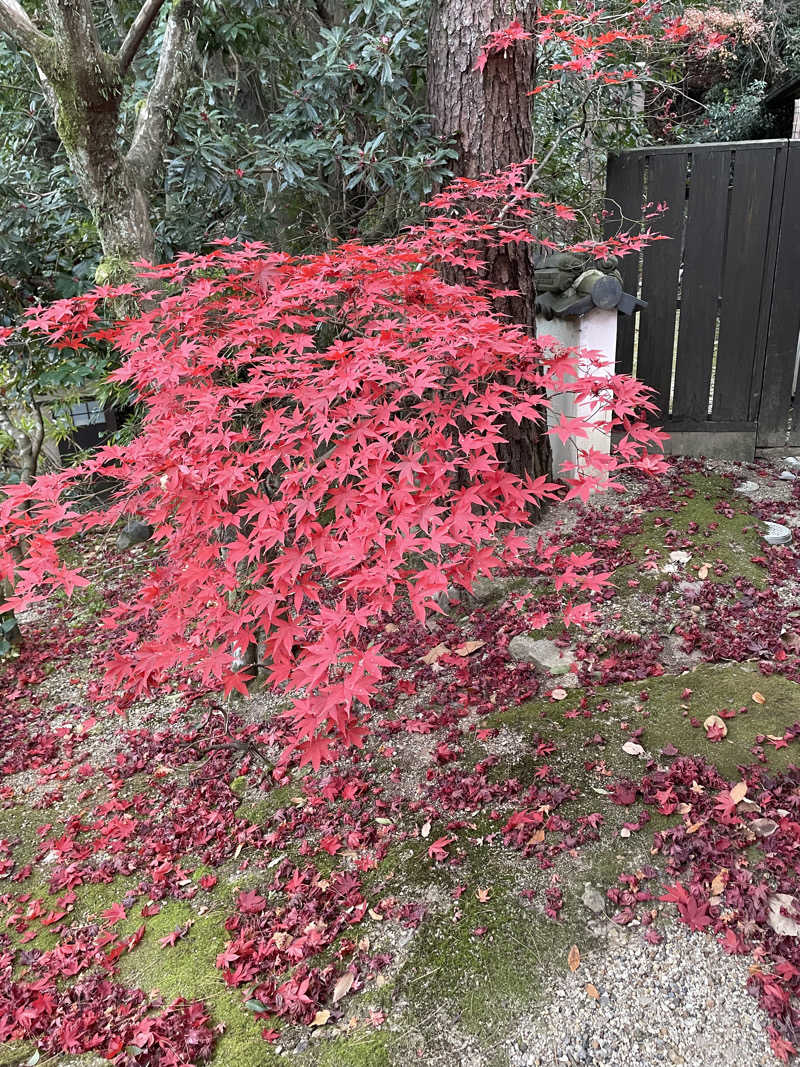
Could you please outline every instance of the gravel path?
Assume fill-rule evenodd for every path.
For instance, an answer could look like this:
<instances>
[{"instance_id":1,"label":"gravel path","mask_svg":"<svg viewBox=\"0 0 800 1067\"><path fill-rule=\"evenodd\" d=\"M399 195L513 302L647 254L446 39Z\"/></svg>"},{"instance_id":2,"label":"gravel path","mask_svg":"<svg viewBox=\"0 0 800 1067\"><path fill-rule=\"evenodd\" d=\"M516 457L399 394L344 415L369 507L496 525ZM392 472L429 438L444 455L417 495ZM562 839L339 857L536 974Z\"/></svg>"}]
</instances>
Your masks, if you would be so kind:
<instances>
[{"instance_id":1,"label":"gravel path","mask_svg":"<svg viewBox=\"0 0 800 1067\"><path fill-rule=\"evenodd\" d=\"M766 1038L767 1018L745 989L749 957L729 957L712 938L671 926L660 946L650 945L637 935L613 931L605 948L588 954L575 973L567 972L553 984L551 1000L535 1015L524 1021L515 1038L506 1045L510 1067L550 1067L554 1065L587 1065L591 1067L664 1067L673 1063L693 1067L772 1067L777 1063ZM596 1000L586 993L587 982L595 986L600 998Z\"/></svg>"}]
</instances>

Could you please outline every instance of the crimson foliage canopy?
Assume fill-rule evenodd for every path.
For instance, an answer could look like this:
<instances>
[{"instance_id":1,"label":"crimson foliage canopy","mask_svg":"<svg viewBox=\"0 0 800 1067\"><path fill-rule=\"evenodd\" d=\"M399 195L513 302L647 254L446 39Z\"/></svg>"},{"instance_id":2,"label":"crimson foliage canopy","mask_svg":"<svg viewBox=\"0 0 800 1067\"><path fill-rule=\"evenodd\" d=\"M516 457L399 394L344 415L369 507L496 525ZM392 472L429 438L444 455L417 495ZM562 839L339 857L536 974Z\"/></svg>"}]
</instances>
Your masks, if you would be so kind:
<instances>
[{"instance_id":1,"label":"crimson foliage canopy","mask_svg":"<svg viewBox=\"0 0 800 1067\"><path fill-rule=\"evenodd\" d=\"M481 267L479 249L529 240L538 212L560 210L524 188L522 167L482 183L460 181L433 201L428 223L379 246L344 245L326 254L295 258L254 245L221 244L208 255L187 255L143 273L141 284L107 288L31 311L26 328L44 335L55 346L72 349L100 339L116 346L122 364L112 377L129 385L146 410L141 432L130 444L107 446L76 468L42 476L31 486L9 486L0 508L0 575L14 584L13 608L87 581L59 555L64 545L134 514L148 518L159 550L135 594L112 610L106 621L116 640L105 664L105 693L135 696L160 686L176 668L206 688L245 689L248 672L235 669L234 653L260 639L270 684L291 696L294 746L317 767L339 743L360 744L366 728L358 715L390 662L365 633L403 597L421 620L450 584L469 588L477 573L507 563L525 542L514 530L527 522L530 508L552 498L585 496L624 466L656 471L662 461L647 450L660 436L641 417L652 405L643 386L627 376L601 377L592 354L549 350L495 314L488 289L443 281L441 264L469 273ZM497 457L505 419L530 420L545 429L550 395L566 390L591 403L607 428L623 435L613 457L587 451L567 486L506 473ZM585 619L597 577L576 571L559 582L575 588L565 608L567 622ZM138 313L109 327L100 317L110 300L140 298ZM584 418L553 418L550 432L581 441L588 432ZM625 251L649 239L647 234L580 249L596 255ZM102 506L79 503L80 488L99 480L112 487Z\"/></svg>"}]
</instances>

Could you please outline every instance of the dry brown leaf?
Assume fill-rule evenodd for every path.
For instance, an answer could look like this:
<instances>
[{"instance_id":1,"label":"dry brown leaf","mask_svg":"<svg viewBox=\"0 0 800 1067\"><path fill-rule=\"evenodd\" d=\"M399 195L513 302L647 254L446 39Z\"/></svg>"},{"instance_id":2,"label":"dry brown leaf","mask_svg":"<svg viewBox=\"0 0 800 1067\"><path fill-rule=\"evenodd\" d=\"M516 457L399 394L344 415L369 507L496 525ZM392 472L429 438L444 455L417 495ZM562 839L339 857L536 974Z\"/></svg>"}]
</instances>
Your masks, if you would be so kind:
<instances>
[{"instance_id":1,"label":"dry brown leaf","mask_svg":"<svg viewBox=\"0 0 800 1067\"><path fill-rule=\"evenodd\" d=\"M708 565L704 563L698 570L698 578L702 580L706 579L708 577L709 569Z\"/></svg>"},{"instance_id":2,"label":"dry brown leaf","mask_svg":"<svg viewBox=\"0 0 800 1067\"><path fill-rule=\"evenodd\" d=\"M530 839L530 843L537 844L542 843L545 839L545 830L540 828L534 832Z\"/></svg>"},{"instance_id":3,"label":"dry brown leaf","mask_svg":"<svg viewBox=\"0 0 800 1067\"><path fill-rule=\"evenodd\" d=\"M706 732L712 727L716 727L721 730L723 737L727 735L727 726L722 718L716 715L710 715L703 721L703 727Z\"/></svg>"},{"instance_id":4,"label":"dry brown leaf","mask_svg":"<svg viewBox=\"0 0 800 1067\"><path fill-rule=\"evenodd\" d=\"M431 825L430 821L426 821L422 826L420 832L422 837L426 840L429 835L431 830Z\"/></svg>"},{"instance_id":5,"label":"dry brown leaf","mask_svg":"<svg viewBox=\"0 0 800 1067\"><path fill-rule=\"evenodd\" d=\"M446 644L440 644L431 649L424 655L420 658L423 663L430 665L438 661L443 655L447 654L451 651Z\"/></svg>"},{"instance_id":6,"label":"dry brown leaf","mask_svg":"<svg viewBox=\"0 0 800 1067\"><path fill-rule=\"evenodd\" d=\"M554 700L560 701L565 699L568 694L566 690L560 687L552 689L551 696Z\"/></svg>"},{"instance_id":7,"label":"dry brown leaf","mask_svg":"<svg viewBox=\"0 0 800 1067\"><path fill-rule=\"evenodd\" d=\"M731 800L733 804L737 804L741 802L746 795L748 788L746 782L740 782L731 788L730 793Z\"/></svg>"},{"instance_id":8,"label":"dry brown leaf","mask_svg":"<svg viewBox=\"0 0 800 1067\"><path fill-rule=\"evenodd\" d=\"M599 993L595 986L591 983L587 983L585 987L586 994L595 1000L599 999Z\"/></svg>"},{"instance_id":9,"label":"dry brown leaf","mask_svg":"<svg viewBox=\"0 0 800 1067\"><path fill-rule=\"evenodd\" d=\"M311 1023L312 1026L323 1026L327 1023L331 1016L331 1012L328 1010L319 1010L315 1015Z\"/></svg>"},{"instance_id":10,"label":"dry brown leaf","mask_svg":"<svg viewBox=\"0 0 800 1067\"><path fill-rule=\"evenodd\" d=\"M719 896L723 893L727 882L727 876L729 872L727 868L722 868L716 876L712 880L710 888L712 895Z\"/></svg>"},{"instance_id":11,"label":"dry brown leaf","mask_svg":"<svg viewBox=\"0 0 800 1067\"><path fill-rule=\"evenodd\" d=\"M478 888L475 892L475 896L478 901L482 903L486 903L490 897L490 889L486 888Z\"/></svg>"},{"instance_id":12,"label":"dry brown leaf","mask_svg":"<svg viewBox=\"0 0 800 1067\"><path fill-rule=\"evenodd\" d=\"M690 824L686 827L686 834L692 834L696 832L705 824L705 820L701 820Z\"/></svg>"},{"instance_id":13,"label":"dry brown leaf","mask_svg":"<svg viewBox=\"0 0 800 1067\"><path fill-rule=\"evenodd\" d=\"M398 632L399 628L396 624L391 623L387 623L384 628L385 633L394 633Z\"/></svg>"},{"instance_id":14,"label":"dry brown leaf","mask_svg":"<svg viewBox=\"0 0 800 1067\"><path fill-rule=\"evenodd\" d=\"M484 646L485 642L481 640L471 640L473 641L468 641L454 650L455 653L461 657L465 657Z\"/></svg>"},{"instance_id":15,"label":"dry brown leaf","mask_svg":"<svg viewBox=\"0 0 800 1067\"><path fill-rule=\"evenodd\" d=\"M570 971L575 972L580 965L581 960L580 953L577 945L573 944L569 950L567 960Z\"/></svg>"},{"instance_id":16,"label":"dry brown leaf","mask_svg":"<svg viewBox=\"0 0 800 1067\"><path fill-rule=\"evenodd\" d=\"M763 694L757 691L752 694L752 699L756 704L762 705L766 703L766 699Z\"/></svg>"},{"instance_id":17,"label":"dry brown leaf","mask_svg":"<svg viewBox=\"0 0 800 1067\"><path fill-rule=\"evenodd\" d=\"M332 1003L335 1004L345 996L350 990L353 984L355 976L351 971L347 971L339 978L334 987L332 999Z\"/></svg>"}]
</instances>

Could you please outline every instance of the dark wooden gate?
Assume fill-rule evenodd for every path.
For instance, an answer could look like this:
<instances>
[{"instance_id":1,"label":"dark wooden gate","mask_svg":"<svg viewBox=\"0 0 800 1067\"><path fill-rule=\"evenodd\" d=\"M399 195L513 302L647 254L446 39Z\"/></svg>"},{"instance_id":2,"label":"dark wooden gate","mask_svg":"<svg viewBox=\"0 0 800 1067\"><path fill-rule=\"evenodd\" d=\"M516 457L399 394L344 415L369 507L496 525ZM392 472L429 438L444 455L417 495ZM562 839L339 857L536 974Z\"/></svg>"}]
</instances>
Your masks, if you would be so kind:
<instances>
[{"instance_id":1,"label":"dark wooden gate","mask_svg":"<svg viewBox=\"0 0 800 1067\"><path fill-rule=\"evenodd\" d=\"M795 368L800 322L800 142L776 140L641 149L608 158L606 234L651 229L669 237L621 260L625 289L646 299L648 306L638 317L619 318L617 370L632 373L656 389L661 412L659 420L670 435L672 452L753 459L756 447L800 446L800 402L794 410ZM648 219L659 203L668 205L668 212Z\"/></svg>"}]
</instances>

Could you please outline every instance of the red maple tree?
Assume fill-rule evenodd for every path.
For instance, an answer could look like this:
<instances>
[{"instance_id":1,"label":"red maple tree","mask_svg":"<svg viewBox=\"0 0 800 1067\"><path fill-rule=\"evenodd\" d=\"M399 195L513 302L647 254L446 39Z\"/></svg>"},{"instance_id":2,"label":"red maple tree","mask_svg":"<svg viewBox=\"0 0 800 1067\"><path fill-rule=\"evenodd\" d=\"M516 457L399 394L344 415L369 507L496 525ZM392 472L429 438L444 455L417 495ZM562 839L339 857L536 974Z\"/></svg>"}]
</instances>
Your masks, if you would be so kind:
<instances>
[{"instance_id":1,"label":"red maple tree","mask_svg":"<svg viewBox=\"0 0 800 1067\"><path fill-rule=\"evenodd\" d=\"M9 486L0 508L0 577L15 583L14 609L60 588L70 592L86 580L58 554L67 543L133 515L146 516L160 551L134 597L111 610L105 623L116 635L115 652L106 664L104 696L123 688L134 696L161 685L177 667L206 687L244 690L250 674L235 669L234 652L258 643L272 685L292 696L293 743L314 766L331 757L333 741L359 745L366 729L359 717L389 660L363 632L404 596L421 620L450 585L469 588L477 575L504 564L526 543L515 531L546 500L580 495L609 482L616 467L658 470L661 460L647 449L660 436L641 417L653 409L646 388L629 377L598 375L595 356L550 351L493 312L490 290L445 283L438 272L442 263L478 270L478 247L529 240L538 213L558 209L523 184L523 165L481 182L459 181L432 201L428 222L381 246L343 245L325 254L294 258L256 244L223 243L207 255L182 255L173 263L143 270L141 283L104 289L32 310L26 324L58 348L76 348L98 339L115 345L123 363L112 377L130 387L145 409L141 432L130 444L108 446L78 467L41 477L32 485ZM503 470L497 455L503 419L545 421L551 394L565 389L593 405L608 430L621 433L619 449L602 474L574 474L565 488L543 478L521 480ZM139 313L108 325L100 319L109 299L140 297ZM110 502L87 508L76 499L80 486L98 479L111 486ZM642 246L648 233L578 248L597 257ZM581 434L584 420L572 418L551 432ZM584 577L576 568L561 581L581 591ZM569 604L569 618L580 625L589 607Z\"/></svg>"}]
</instances>

